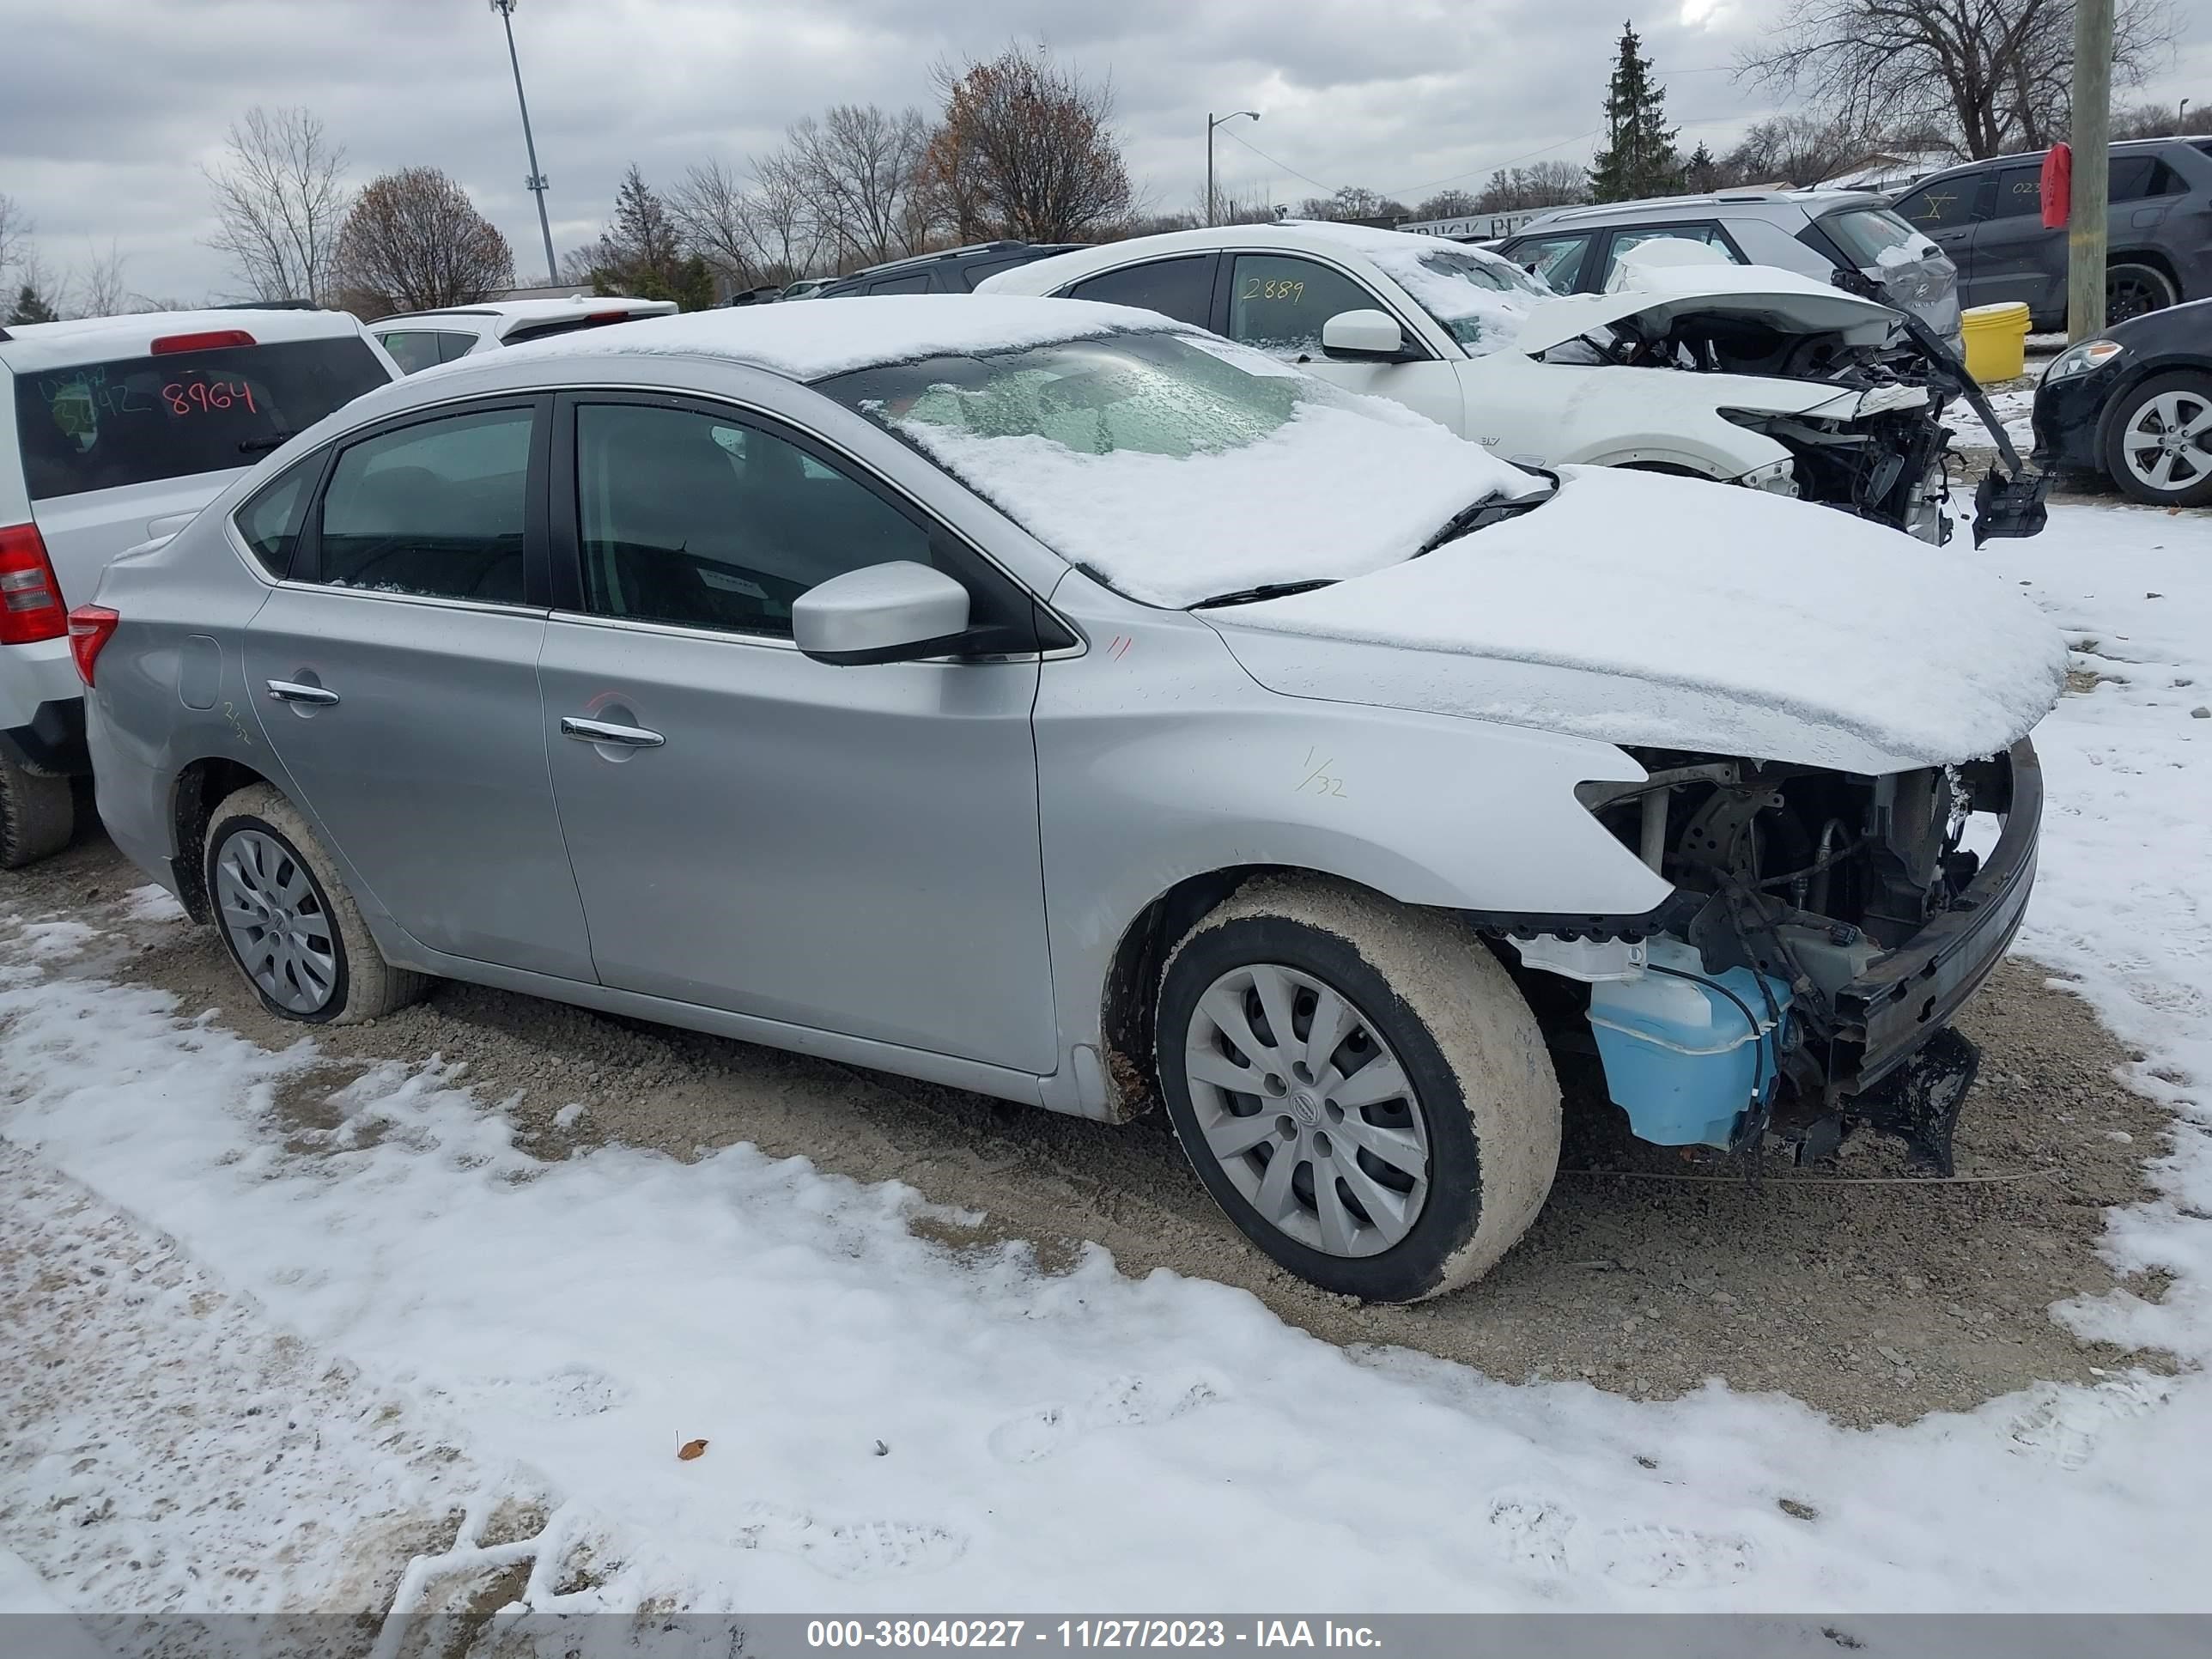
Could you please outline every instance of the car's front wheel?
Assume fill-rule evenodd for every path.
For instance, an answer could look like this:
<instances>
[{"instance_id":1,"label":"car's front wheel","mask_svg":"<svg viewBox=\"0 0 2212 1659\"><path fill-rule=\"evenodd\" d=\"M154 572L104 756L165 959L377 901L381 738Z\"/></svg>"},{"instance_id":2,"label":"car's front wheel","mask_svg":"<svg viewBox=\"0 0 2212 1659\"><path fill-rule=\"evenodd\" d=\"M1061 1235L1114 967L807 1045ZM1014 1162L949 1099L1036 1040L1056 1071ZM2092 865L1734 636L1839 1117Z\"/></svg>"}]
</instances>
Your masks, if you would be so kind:
<instances>
[{"instance_id":1,"label":"car's front wheel","mask_svg":"<svg viewBox=\"0 0 2212 1659\"><path fill-rule=\"evenodd\" d=\"M205 883L226 946L268 1011L283 1018L314 1024L349 1024L391 1013L418 998L427 982L422 975L386 963L328 854L299 811L272 787L257 784L223 799L210 819L204 845Z\"/></svg>"},{"instance_id":2,"label":"car's front wheel","mask_svg":"<svg viewBox=\"0 0 2212 1659\"><path fill-rule=\"evenodd\" d=\"M2212 375L2200 371L2181 371L2154 376L2127 393L2109 422L2106 458L2108 472L2124 492L2136 501L2161 506L2193 507L2212 504Z\"/></svg>"},{"instance_id":3,"label":"car's front wheel","mask_svg":"<svg viewBox=\"0 0 2212 1659\"><path fill-rule=\"evenodd\" d=\"M1465 927L1445 915L1401 907L1345 883L1288 878L1251 884L1204 919L1174 952L1162 985L1156 1037L1163 1092L1178 1134L1201 1180L1238 1227L1280 1265L1327 1290L1377 1302L1404 1302L1438 1294L1479 1279L1522 1236L1541 1207L1558 1166L1560 1129L1559 1085L1532 1012L1504 969Z\"/></svg>"}]
</instances>

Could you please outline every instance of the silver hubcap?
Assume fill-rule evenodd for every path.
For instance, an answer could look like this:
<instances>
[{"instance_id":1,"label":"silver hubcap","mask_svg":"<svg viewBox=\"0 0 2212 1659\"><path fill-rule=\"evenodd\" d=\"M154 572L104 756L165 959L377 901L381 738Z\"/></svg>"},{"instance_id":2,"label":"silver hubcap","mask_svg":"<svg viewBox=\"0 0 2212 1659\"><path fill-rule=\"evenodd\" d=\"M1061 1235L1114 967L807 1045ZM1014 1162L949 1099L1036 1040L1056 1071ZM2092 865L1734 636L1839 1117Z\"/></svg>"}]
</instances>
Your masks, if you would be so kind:
<instances>
[{"instance_id":1,"label":"silver hubcap","mask_svg":"<svg viewBox=\"0 0 2212 1659\"><path fill-rule=\"evenodd\" d=\"M1401 1064L1370 1022L1338 991L1299 969L1255 963L1224 973L1200 996L1186 1035L1184 1064L1194 1112L1206 1149L1240 1193L1273 1227L1299 1243L1338 1257L1375 1255L1400 1242L1417 1221L1428 1195L1429 1147L1425 1121Z\"/></svg>"},{"instance_id":2,"label":"silver hubcap","mask_svg":"<svg viewBox=\"0 0 2212 1659\"><path fill-rule=\"evenodd\" d=\"M280 842L258 830L238 830L225 842L216 868L216 900L226 932L249 976L271 1000L293 1014L313 1014L326 1006L337 987L337 958L333 932L325 908L303 866Z\"/></svg>"},{"instance_id":3,"label":"silver hubcap","mask_svg":"<svg viewBox=\"0 0 2212 1659\"><path fill-rule=\"evenodd\" d=\"M2212 397L2185 391L2168 391L2149 400L2134 413L2122 436L2125 462L2136 479L2156 490L2178 492L2203 480L2212 471Z\"/></svg>"}]
</instances>

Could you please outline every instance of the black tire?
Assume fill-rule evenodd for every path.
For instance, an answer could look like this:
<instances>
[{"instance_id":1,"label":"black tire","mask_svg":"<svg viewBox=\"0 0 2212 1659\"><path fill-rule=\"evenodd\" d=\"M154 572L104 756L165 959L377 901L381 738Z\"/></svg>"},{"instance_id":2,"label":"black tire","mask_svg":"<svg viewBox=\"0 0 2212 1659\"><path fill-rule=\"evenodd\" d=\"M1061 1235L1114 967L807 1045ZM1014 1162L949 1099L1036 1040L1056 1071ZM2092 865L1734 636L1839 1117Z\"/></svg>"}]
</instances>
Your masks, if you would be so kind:
<instances>
[{"instance_id":1,"label":"black tire","mask_svg":"<svg viewBox=\"0 0 2212 1659\"><path fill-rule=\"evenodd\" d=\"M1202 1182L1240 1230L1280 1266L1328 1291L1375 1302L1407 1302L1437 1295L1478 1279L1521 1237L1542 1206L1557 1170L1560 1140L1559 1087L1534 1018L1506 972L1462 923L1443 914L1400 906L1348 883L1287 877L1250 884L1202 920L1173 952L1164 975L1156 1033L1163 1095L1178 1136ZM1383 1058L1394 1057L1412 1088L1385 1109L1425 1143L1425 1190L1403 1237L1363 1255L1317 1248L1273 1222L1239 1186L1257 1178L1264 1200L1269 1171L1287 1145L1297 1158L1344 1127L1344 1112L1307 1071L1285 1097L1206 1089L1216 1133L1274 1116L1281 1138L1225 1159L1210 1146L1187 1066L1202 1000L1246 968L1304 978L1337 994L1364 1027L1336 1052L1357 1068L1355 1045L1379 1040ZM1291 1168L1292 1200L1314 1213L1309 1231L1320 1230L1319 1158ZM1310 984L1296 991L1291 1047L1305 1043L1319 1012ZM1337 1211L1357 1197L1331 1175ZM1370 1177L1388 1173L1363 1150L1355 1152ZM1294 1103L1308 1117L1304 1139L1287 1113ZM1330 1076L1359 1076L1331 1061ZM1265 1018L1257 988L1249 1006Z\"/></svg>"},{"instance_id":2,"label":"black tire","mask_svg":"<svg viewBox=\"0 0 2212 1659\"><path fill-rule=\"evenodd\" d=\"M2177 304L2179 296L2172 279L2154 265L2125 261L2108 264L2106 283L2106 322L2109 325Z\"/></svg>"},{"instance_id":3,"label":"black tire","mask_svg":"<svg viewBox=\"0 0 2212 1659\"><path fill-rule=\"evenodd\" d=\"M2199 431L2177 460L2178 486L2162 489L2136 469L2155 453L2147 423L2159 413L2154 407L2164 400L2190 420L2212 414L2212 374L2201 370L2179 370L2154 376L2118 398L2106 417L2103 460L2112 482L2131 499L2151 505L2188 507L2212 505L2212 424Z\"/></svg>"},{"instance_id":4,"label":"black tire","mask_svg":"<svg viewBox=\"0 0 2212 1659\"><path fill-rule=\"evenodd\" d=\"M280 1018L314 1024L350 1024L389 1015L420 998L429 982L424 975L390 965L381 955L332 860L301 814L278 791L265 784L239 790L222 801L210 820L204 848L203 870L217 930L235 964L269 1012ZM273 846L295 866L312 900L300 908L298 930L315 939L330 963L326 988L319 974L311 981L269 967L270 958L257 954L257 961L290 999L289 1004L271 994L246 959L257 930L225 905L225 893L236 883L222 880L223 856L242 836L257 839L239 848ZM323 989L315 1006L303 1007L304 985Z\"/></svg>"},{"instance_id":5,"label":"black tire","mask_svg":"<svg viewBox=\"0 0 2212 1659\"><path fill-rule=\"evenodd\" d=\"M70 843L76 823L74 784L70 777L33 771L13 756L0 752L0 867L17 869L49 857Z\"/></svg>"}]
</instances>

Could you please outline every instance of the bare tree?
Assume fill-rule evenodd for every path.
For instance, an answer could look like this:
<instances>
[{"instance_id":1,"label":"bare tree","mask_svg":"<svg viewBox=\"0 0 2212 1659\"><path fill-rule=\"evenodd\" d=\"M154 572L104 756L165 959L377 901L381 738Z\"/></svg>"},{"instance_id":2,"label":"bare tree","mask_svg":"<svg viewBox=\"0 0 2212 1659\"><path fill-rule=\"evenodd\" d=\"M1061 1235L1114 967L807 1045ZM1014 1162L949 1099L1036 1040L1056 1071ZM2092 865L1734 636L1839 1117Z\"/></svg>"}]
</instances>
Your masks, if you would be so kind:
<instances>
[{"instance_id":1,"label":"bare tree","mask_svg":"<svg viewBox=\"0 0 2212 1659\"><path fill-rule=\"evenodd\" d=\"M27 247L33 227L17 203L5 193L0 193L0 277L3 276L17 261Z\"/></svg>"},{"instance_id":2,"label":"bare tree","mask_svg":"<svg viewBox=\"0 0 2212 1659\"><path fill-rule=\"evenodd\" d=\"M912 222L908 198L922 187L917 175L927 137L919 111L888 112L873 104L833 106L820 119L806 117L788 129L787 148L813 223L842 263L878 263L912 250L906 241Z\"/></svg>"},{"instance_id":3,"label":"bare tree","mask_svg":"<svg viewBox=\"0 0 2212 1659\"><path fill-rule=\"evenodd\" d=\"M1549 159L1528 167L1493 172L1476 201L1475 211L1492 214L1583 203L1591 199L1589 172L1579 164Z\"/></svg>"},{"instance_id":4,"label":"bare tree","mask_svg":"<svg viewBox=\"0 0 2212 1659\"><path fill-rule=\"evenodd\" d=\"M1413 216L1413 210L1401 203L1369 187L1347 185L1336 190L1330 196L1306 198L1298 204L1292 216L1318 221L1396 220Z\"/></svg>"},{"instance_id":5,"label":"bare tree","mask_svg":"<svg viewBox=\"0 0 2212 1659\"><path fill-rule=\"evenodd\" d=\"M354 308L377 315L479 302L514 284L514 261L503 234L480 215L463 186L437 168L420 166L380 177L362 192L337 228L332 256L332 283Z\"/></svg>"},{"instance_id":6,"label":"bare tree","mask_svg":"<svg viewBox=\"0 0 2212 1659\"><path fill-rule=\"evenodd\" d=\"M787 281L814 273L822 258L823 237L815 220L804 166L792 150L783 149L750 161L755 185L752 199L760 261L765 269Z\"/></svg>"},{"instance_id":7,"label":"bare tree","mask_svg":"<svg viewBox=\"0 0 2212 1659\"><path fill-rule=\"evenodd\" d=\"M751 288L763 280L757 204L737 176L717 161L689 168L684 181L669 192L667 210L687 244L718 273L739 288Z\"/></svg>"},{"instance_id":8,"label":"bare tree","mask_svg":"<svg viewBox=\"0 0 2212 1659\"><path fill-rule=\"evenodd\" d=\"M1859 131L1893 127L1942 112L1944 141L1960 155L1977 159L2044 146L2063 134L2068 123L2073 31L2073 0L1794 0L1767 45L1747 51L1738 62L1737 76L1798 94ZM2137 84L2172 40L2172 16L2164 0L2116 0L2113 78L2121 84Z\"/></svg>"},{"instance_id":9,"label":"bare tree","mask_svg":"<svg viewBox=\"0 0 2212 1659\"><path fill-rule=\"evenodd\" d=\"M943 119L931 137L921 166L931 192L963 236L996 233L1034 241L1066 240L1126 220L1135 206L1134 193L1112 125L1115 98L1110 79L1091 81L1076 69L1060 64L1040 42L1033 46L1011 46L994 58L956 67L941 60L932 72L944 104Z\"/></svg>"},{"instance_id":10,"label":"bare tree","mask_svg":"<svg viewBox=\"0 0 2212 1659\"><path fill-rule=\"evenodd\" d=\"M228 255L243 283L258 300L324 300L331 295L330 269L337 229L349 205L342 178L346 151L327 142L320 118L303 107L267 110L258 106L229 130L224 161L203 172L214 194L219 228L210 246Z\"/></svg>"},{"instance_id":11,"label":"bare tree","mask_svg":"<svg viewBox=\"0 0 2212 1659\"><path fill-rule=\"evenodd\" d=\"M1722 160L1717 168L1725 184L1747 185L1778 182L1808 186L1858 163L1882 144L1882 139L1844 114L1825 119L1814 115L1787 114L1754 124Z\"/></svg>"},{"instance_id":12,"label":"bare tree","mask_svg":"<svg viewBox=\"0 0 2212 1659\"><path fill-rule=\"evenodd\" d=\"M105 256L92 248L82 272L72 272L66 286L64 307L78 317L91 318L112 316L143 309L131 297L124 276L125 259L112 240Z\"/></svg>"},{"instance_id":13,"label":"bare tree","mask_svg":"<svg viewBox=\"0 0 2212 1659\"><path fill-rule=\"evenodd\" d=\"M2109 131L2113 140L2181 135L2197 136L2212 133L2212 104L2191 99L2186 111L2178 111L2174 105L2144 104L2112 111Z\"/></svg>"},{"instance_id":14,"label":"bare tree","mask_svg":"<svg viewBox=\"0 0 2212 1659\"><path fill-rule=\"evenodd\" d=\"M1468 191L1455 188L1439 191L1424 199L1413 209L1413 217L1422 221L1466 217L1480 211L1477 196Z\"/></svg>"}]
</instances>

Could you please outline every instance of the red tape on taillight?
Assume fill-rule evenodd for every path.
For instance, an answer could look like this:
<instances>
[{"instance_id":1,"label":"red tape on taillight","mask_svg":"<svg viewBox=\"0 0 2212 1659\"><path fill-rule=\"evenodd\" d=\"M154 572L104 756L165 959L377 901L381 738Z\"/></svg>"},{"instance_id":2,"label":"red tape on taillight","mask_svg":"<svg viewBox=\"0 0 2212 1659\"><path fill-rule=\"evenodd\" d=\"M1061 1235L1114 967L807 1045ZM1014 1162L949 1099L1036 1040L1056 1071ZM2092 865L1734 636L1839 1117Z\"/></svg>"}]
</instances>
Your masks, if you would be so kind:
<instances>
[{"instance_id":1,"label":"red tape on taillight","mask_svg":"<svg viewBox=\"0 0 2212 1659\"><path fill-rule=\"evenodd\" d=\"M67 623L71 653L80 678L88 689L94 685L95 660L119 623L119 614L112 608L90 604L76 606L68 615Z\"/></svg>"},{"instance_id":2,"label":"red tape on taillight","mask_svg":"<svg viewBox=\"0 0 2212 1659\"><path fill-rule=\"evenodd\" d=\"M67 630L62 593L40 535L34 524L0 527L0 644L30 643L62 637Z\"/></svg>"}]
</instances>

